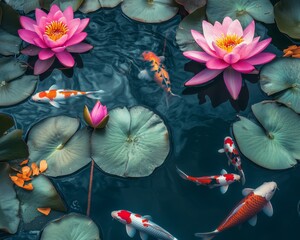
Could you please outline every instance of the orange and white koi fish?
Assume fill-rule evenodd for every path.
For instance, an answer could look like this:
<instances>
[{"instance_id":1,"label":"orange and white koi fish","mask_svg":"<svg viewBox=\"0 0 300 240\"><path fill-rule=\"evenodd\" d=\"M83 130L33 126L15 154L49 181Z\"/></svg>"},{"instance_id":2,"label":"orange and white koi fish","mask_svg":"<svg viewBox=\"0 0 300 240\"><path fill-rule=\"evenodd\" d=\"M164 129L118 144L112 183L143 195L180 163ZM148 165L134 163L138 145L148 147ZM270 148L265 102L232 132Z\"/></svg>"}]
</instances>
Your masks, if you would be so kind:
<instances>
[{"instance_id":1,"label":"orange and white koi fish","mask_svg":"<svg viewBox=\"0 0 300 240\"><path fill-rule=\"evenodd\" d=\"M244 172L242 168L241 158L238 149L237 149L233 140L231 137L227 136L224 140L224 144L223 148L218 150L219 153L223 153L225 152L228 159L228 165L232 164L235 168L236 169L238 170L239 174L241 177L242 184L244 185L246 180Z\"/></svg>"},{"instance_id":2,"label":"orange and white koi fish","mask_svg":"<svg viewBox=\"0 0 300 240\"><path fill-rule=\"evenodd\" d=\"M183 179L191 181L197 184L198 185L202 185L210 187L208 188L220 187L220 190L222 194L226 193L230 184L232 183L240 180L240 176L236 174L227 173L224 169L221 171L221 175L207 176L199 177L195 177L189 176L182 171L178 168L177 167L177 171L179 174Z\"/></svg>"},{"instance_id":3,"label":"orange and white koi fish","mask_svg":"<svg viewBox=\"0 0 300 240\"><path fill-rule=\"evenodd\" d=\"M32 100L38 102L44 102L49 103L53 106L57 108L61 107L60 106L59 102L71 97L85 96L89 98L96 99L100 99L99 94L104 93L104 91L102 90L85 92L85 91L70 90L64 89L57 89L57 85L53 85L48 89L50 90L39 92L32 96Z\"/></svg>"},{"instance_id":4,"label":"orange and white koi fish","mask_svg":"<svg viewBox=\"0 0 300 240\"><path fill-rule=\"evenodd\" d=\"M145 215L147 216L142 216L138 214L136 214L126 210L119 210L117 211L113 211L111 214L112 217L122 223L126 225L126 230L129 237L133 238L136 232L136 230L140 231L140 236L142 240L146 240L148 239L148 235L150 235L160 240L177 240L177 239L164 229L158 225L151 221L151 216Z\"/></svg>"},{"instance_id":5,"label":"orange and white koi fish","mask_svg":"<svg viewBox=\"0 0 300 240\"><path fill-rule=\"evenodd\" d=\"M257 213L259 213L262 209L266 215L270 217L273 215L273 208L270 201L274 194L277 188L277 184L274 182L265 182L260 186L256 189L246 188L242 191L243 195L246 197L240 201L240 202L231 212L219 226L214 231L205 233L196 233L195 236L200 237L205 240L209 240L215 237L219 233L229 228L242 223L248 220L250 225L255 226L257 221Z\"/></svg>"}]
</instances>

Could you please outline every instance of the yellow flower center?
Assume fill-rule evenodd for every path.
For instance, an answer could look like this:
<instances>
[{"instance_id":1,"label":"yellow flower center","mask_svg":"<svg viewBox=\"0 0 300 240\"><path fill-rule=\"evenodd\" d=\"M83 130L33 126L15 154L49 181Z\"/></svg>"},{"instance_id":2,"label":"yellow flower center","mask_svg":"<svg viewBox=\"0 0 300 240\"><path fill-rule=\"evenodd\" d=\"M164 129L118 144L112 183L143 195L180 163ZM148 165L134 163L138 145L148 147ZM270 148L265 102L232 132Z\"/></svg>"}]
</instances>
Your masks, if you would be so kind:
<instances>
[{"instance_id":1,"label":"yellow flower center","mask_svg":"<svg viewBox=\"0 0 300 240\"><path fill-rule=\"evenodd\" d=\"M51 23L46 26L45 30L45 34L51 39L54 41L58 40L59 39L69 31L67 25L60 21L51 21Z\"/></svg>"},{"instance_id":2,"label":"yellow flower center","mask_svg":"<svg viewBox=\"0 0 300 240\"><path fill-rule=\"evenodd\" d=\"M216 40L216 44L219 48L223 49L228 52L231 52L235 46L244 41L242 37L240 37L235 34L230 34L228 35L224 35L218 39Z\"/></svg>"}]
</instances>

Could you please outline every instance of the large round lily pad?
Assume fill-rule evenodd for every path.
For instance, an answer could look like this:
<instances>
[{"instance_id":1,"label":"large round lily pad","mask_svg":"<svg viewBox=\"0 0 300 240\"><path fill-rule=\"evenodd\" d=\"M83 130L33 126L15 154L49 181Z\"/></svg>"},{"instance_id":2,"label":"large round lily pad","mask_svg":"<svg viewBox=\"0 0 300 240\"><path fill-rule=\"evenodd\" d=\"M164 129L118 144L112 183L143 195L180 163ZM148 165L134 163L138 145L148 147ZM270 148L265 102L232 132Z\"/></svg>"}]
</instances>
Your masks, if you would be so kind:
<instances>
[{"instance_id":1,"label":"large round lily pad","mask_svg":"<svg viewBox=\"0 0 300 240\"><path fill-rule=\"evenodd\" d=\"M130 109L125 108L118 108L114 109L109 112L110 118L106 128L102 130L96 130L92 135L92 157L100 168L104 171L108 173L124 177L141 177L150 175L154 170L154 169L162 164L168 155L170 147L169 144L168 131L162 119L156 114L148 109L141 106L136 106Z\"/></svg>"},{"instance_id":2,"label":"large round lily pad","mask_svg":"<svg viewBox=\"0 0 300 240\"><path fill-rule=\"evenodd\" d=\"M231 0L209 0L207 3L207 9L206 11L208 20L212 23L216 21L222 22L225 17L228 16L233 19L238 19L241 23L244 28L254 19L266 23L274 23L273 5L271 4L270 0L237 0L239 1Z\"/></svg>"},{"instance_id":3,"label":"large round lily pad","mask_svg":"<svg viewBox=\"0 0 300 240\"><path fill-rule=\"evenodd\" d=\"M97 225L89 218L85 216L75 213L71 213L59 219L53 221L48 224L44 229L41 236L41 240L54 240L52 239L59 240L100 240L99 231Z\"/></svg>"},{"instance_id":4,"label":"large round lily pad","mask_svg":"<svg viewBox=\"0 0 300 240\"><path fill-rule=\"evenodd\" d=\"M0 70L1 74L0 79L0 106L8 106L16 104L22 101L31 96L35 89L38 80L37 76L29 75L22 76L25 72L27 68L24 64L20 62L16 59L12 57L8 58L0 58Z\"/></svg>"},{"instance_id":5,"label":"large round lily pad","mask_svg":"<svg viewBox=\"0 0 300 240\"><path fill-rule=\"evenodd\" d=\"M21 202L21 212L22 218L25 223L29 223L37 217L42 215L36 208L51 208L51 210L62 211L66 211L67 209L63 201L60 196L51 182L47 177L43 175L38 176L33 178L31 182L33 186L33 191L28 191L18 187L17 193L19 198Z\"/></svg>"},{"instance_id":6,"label":"large round lily pad","mask_svg":"<svg viewBox=\"0 0 300 240\"><path fill-rule=\"evenodd\" d=\"M159 23L168 20L174 16L175 16L178 10L178 8L175 3L174 0L124 0L121 6L122 12L130 18L137 21L149 23Z\"/></svg>"},{"instance_id":7,"label":"large round lily pad","mask_svg":"<svg viewBox=\"0 0 300 240\"><path fill-rule=\"evenodd\" d=\"M260 75L260 84L263 91L269 95L275 94L275 98L278 102L282 103L291 108L298 113L300 113L300 75L299 71L300 67L300 59L292 58L282 58L265 65L262 69Z\"/></svg>"},{"instance_id":8,"label":"large round lily pad","mask_svg":"<svg viewBox=\"0 0 300 240\"><path fill-rule=\"evenodd\" d=\"M45 159L48 164L48 168L45 174L49 176L60 176L70 174L78 170L90 162L89 139L90 135L86 127L78 131L80 123L78 119L65 116L58 116L56 117L51 117L43 120L33 126L29 133L28 138L29 158L31 162L36 162L38 165L41 160Z\"/></svg>"},{"instance_id":9,"label":"large round lily pad","mask_svg":"<svg viewBox=\"0 0 300 240\"><path fill-rule=\"evenodd\" d=\"M9 177L10 168L9 164L5 163L0 163L0 191L1 195L0 200L0 230L5 231L12 234L16 233L19 225L20 220L19 215L19 211L20 205L19 201L16 196L16 193L14 189L13 184Z\"/></svg>"},{"instance_id":10,"label":"large round lily pad","mask_svg":"<svg viewBox=\"0 0 300 240\"><path fill-rule=\"evenodd\" d=\"M79 10L84 13L94 12L100 8L111 8L115 7L124 0L85 0L81 6L80 6Z\"/></svg>"},{"instance_id":11,"label":"large round lily pad","mask_svg":"<svg viewBox=\"0 0 300 240\"><path fill-rule=\"evenodd\" d=\"M285 169L290 168L295 165L300 158L300 116L298 115L292 110L275 102L267 101L252 105L252 111L261 125L261 126L243 117L240 117L240 121L233 123L233 132L241 152L249 159L260 166L270 169Z\"/></svg>"}]
</instances>

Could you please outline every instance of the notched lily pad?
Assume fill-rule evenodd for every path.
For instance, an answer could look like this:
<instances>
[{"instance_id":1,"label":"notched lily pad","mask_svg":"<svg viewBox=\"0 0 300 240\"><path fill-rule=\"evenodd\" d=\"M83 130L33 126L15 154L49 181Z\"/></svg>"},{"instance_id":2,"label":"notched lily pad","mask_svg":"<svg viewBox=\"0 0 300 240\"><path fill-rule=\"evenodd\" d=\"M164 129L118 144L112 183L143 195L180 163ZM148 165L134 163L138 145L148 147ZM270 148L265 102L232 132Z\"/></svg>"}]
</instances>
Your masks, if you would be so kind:
<instances>
[{"instance_id":1,"label":"notched lily pad","mask_svg":"<svg viewBox=\"0 0 300 240\"><path fill-rule=\"evenodd\" d=\"M282 103L291 108L298 113L300 113L300 75L299 71L300 67L300 59L290 58L281 58L264 66L261 71L260 76L260 84L263 91L269 95L274 95L276 101Z\"/></svg>"},{"instance_id":2,"label":"notched lily pad","mask_svg":"<svg viewBox=\"0 0 300 240\"><path fill-rule=\"evenodd\" d=\"M10 168L8 163L0 163L0 191L1 195L0 200L0 230L5 231L11 234L12 234L16 233L19 225L20 220L19 215L19 211L20 205L19 201L16 196L16 193L14 189L13 184L9 177Z\"/></svg>"},{"instance_id":3,"label":"notched lily pad","mask_svg":"<svg viewBox=\"0 0 300 240\"><path fill-rule=\"evenodd\" d=\"M76 240L100 240L99 230L96 224L89 218L85 216L75 213L71 213L59 219L53 221L48 224L44 229L41 236L41 240Z\"/></svg>"},{"instance_id":4,"label":"notched lily pad","mask_svg":"<svg viewBox=\"0 0 300 240\"><path fill-rule=\"evenodd\" d=\"M21 202L21 212L22 218L25 223L29 223L37 217L42 215L36 208L51 208L52 210L61 211L65 212L67 210L65 205L63 201L53 185L49 179L43 175L38 176L33 178L31 182L33 186L33 191L28 191L21 188L17 188L18 197Z\"/></svg>"},{"instance_id":5,"label":"notched lily pad","mask_svg":"<svg viewBox=\"0 0 300 240\"><path fill-rule=\"evenodd\" d=\"M300 116L290 109L273 101L265 101L251 106L254 114L261 126L243 117L240 117L240 121L233 123L233 132L241 152L249 159L255 163L263 167L274 170L285 169L290 168L295 165L300 158Z\"/></svg>"},{"instance_id":6,"label":"notched lily pad","mask_svg":"<svg viewBox=\"0 0 300 240\"><path fill-rule=\"evenodd\" d=\"M106 128L102 130L96 130L92 135L91 141L92 143L92 157L100 168L107 173L125 177L141 177L150 175L154 170L154 169L162 164L168 155L170 147L169 144L168 131L162 119L156 114L148 109L141 106L136 106L130 109L125 108L118 108L114 109L109 112L110 118Z\"/></svg>"},{"instance_id":7,"label":"notched lily pad","mask_svg":"<svg viewBox=\"0 0 300 240\"><path fill-rule=\"evenodd\" d=\"M79 10L84 13L94 12L95 11L101 8L111 8L115 7L124 0L84 0L83 4L80 6Z\"/></svg>"},{"instance_id":8,"label":"notched lily pad","mask_svg":"<svg viewBox=\"0 0 300 240\"><path fill-rule=\"evenodd\" d=\"M158 23L169 20L171 18L177 14L178 8L174 2L173 0L124 0L121 6L122 12L130 18L137 21L149 23Z\"/></svg>"},{"instance_id":9,"label":"notched lily pad","mask_svg":"<svg viewBox=\"0 0 300 240\"><path fill-rule=\"evenodd\" d=\"M58 116L56 117L51 117L43 120L33 126L28 135L28 140L29 156L30 162L36 162L38 165L41 160L45 159L48 164L48 168L44 175L53 176L60 176L70 174L78 170L90 162L89 140L90 134L86 127L78 131L80 123L78 119L65 116Z\"/></svg>"}]
</instances>

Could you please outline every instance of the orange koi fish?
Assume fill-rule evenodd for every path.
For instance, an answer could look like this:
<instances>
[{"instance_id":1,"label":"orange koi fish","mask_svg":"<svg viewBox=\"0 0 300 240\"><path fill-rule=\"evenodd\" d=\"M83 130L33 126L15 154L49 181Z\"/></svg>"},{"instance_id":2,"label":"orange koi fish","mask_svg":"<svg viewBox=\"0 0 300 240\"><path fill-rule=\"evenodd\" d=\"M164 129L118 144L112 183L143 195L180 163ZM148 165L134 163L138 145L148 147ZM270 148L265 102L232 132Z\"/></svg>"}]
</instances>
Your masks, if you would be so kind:
<instances>
[{"instance_id":1,"label":"orange koi fish","mask_svg":"<svg viewBox=\"0 0 300 240\"><path fill-rule=\"evenodd\" d=\"M41 102L46 102L57 108L61 107L60 106L59 102L71 97L85 96L89 98L96 99L100 99L99 94L104 93L104 91L102 90L85 92L85 91L70 90L64 89L57 89L57 85L53 85L48 89L50 90L39 92L32 96L32 100L34 101Z\"/></svg>"}]
</instances>

